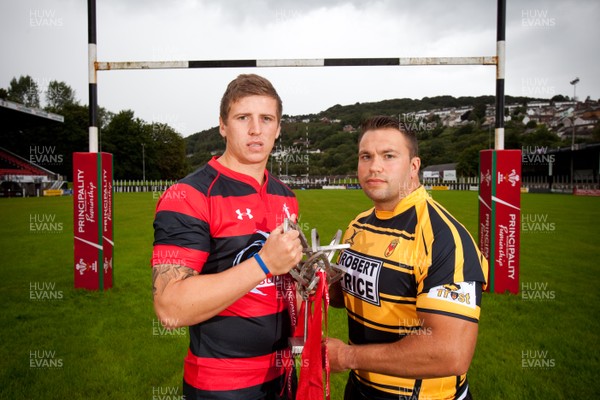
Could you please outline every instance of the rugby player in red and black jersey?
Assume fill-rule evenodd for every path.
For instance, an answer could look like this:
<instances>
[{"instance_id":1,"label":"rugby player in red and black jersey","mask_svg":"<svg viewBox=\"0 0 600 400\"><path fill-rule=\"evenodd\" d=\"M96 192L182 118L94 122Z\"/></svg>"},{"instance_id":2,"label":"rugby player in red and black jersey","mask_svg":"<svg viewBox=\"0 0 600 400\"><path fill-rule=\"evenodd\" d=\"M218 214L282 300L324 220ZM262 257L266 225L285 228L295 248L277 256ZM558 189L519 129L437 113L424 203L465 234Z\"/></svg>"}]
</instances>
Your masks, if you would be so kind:
<instances>
[{"instance_id":1,"label":"rugby player in red and black jersey","mask_svg":"<svg viewBox=\"0 0 600 400\"><path fill-rule=\"evenodd\" d=\"M302 259L302 247L297 230L283 231L283 219L298 216L298 204L293 192L266 170L268 158L281 129L282 102L271 83L263 77L251 74L239 76L229 84L221 101L219 130L227 145L224 153L168 189L158 202L154 222L155 236L152 260L154 304L155 311L162 324L168 328L189 326L190 344L184 364L183 394L186 400L199 399L289 399L290 393L286 388L290 365L289 359L285 361L288 337L292 335L291 309L296 307L281 292L291 281L287 272Z\"/></svg>"}]
</instances>

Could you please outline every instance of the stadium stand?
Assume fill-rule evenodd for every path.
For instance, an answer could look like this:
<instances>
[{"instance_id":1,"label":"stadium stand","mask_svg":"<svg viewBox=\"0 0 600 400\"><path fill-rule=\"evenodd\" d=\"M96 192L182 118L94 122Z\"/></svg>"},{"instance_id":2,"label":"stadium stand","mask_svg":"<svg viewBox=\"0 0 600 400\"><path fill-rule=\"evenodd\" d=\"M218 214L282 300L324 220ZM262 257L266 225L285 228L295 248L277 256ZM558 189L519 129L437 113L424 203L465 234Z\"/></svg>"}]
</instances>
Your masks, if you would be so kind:
<instances>
[{"instance_id":1,"label":"stadium stand","mask_svg":"<svg viewBox=\"0 0 600 400\"><path fill-rule=\"evenodd\" d=\"M15 154L4 148L0 147L0 197L27 196L41 195L40 191L47 189L54 189L62 186L63 181L60 175L39 166Z\"/></svg>"},{"instance_id":2,"label":"stadium stand","mask_svg":"<svg viewBox=\"0 0 600 400\"><path fill-rule=\"evenodd\" d=\"M4 147L0 147L0 197L42 196L47 189L57 189L62 187L64 183L62 176L46 169ZM22 104L0 99L0 129L4 138L8 135L18 135L21 129L31 129L63 122L65 117L35 108L27 107Z\"/></svg>"}]
</instances>

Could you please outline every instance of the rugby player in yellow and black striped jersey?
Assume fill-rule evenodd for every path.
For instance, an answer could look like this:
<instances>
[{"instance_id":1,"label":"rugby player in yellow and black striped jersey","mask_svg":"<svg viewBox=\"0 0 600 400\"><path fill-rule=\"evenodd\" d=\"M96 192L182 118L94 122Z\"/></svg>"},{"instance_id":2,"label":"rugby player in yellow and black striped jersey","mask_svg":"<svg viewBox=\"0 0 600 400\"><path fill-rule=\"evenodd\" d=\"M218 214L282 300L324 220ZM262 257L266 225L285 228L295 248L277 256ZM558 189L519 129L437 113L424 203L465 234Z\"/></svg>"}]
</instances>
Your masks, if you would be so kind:
<instances>
[{"instance_id":1,"label":"rugby player in yellow and black striped jersey","mask_svg":"<svg viewBox=\"0 0 600 400\"><path fill-rule=\"evenodd\" d=\"M329 337L328 346L331 371L336 372L351 369L345 392L345 400L366 399L471 399L466 374L475 350L482 291L486 285L488 270L487 263L468 231L438 203L434 201L420 184L418 175L420 166L415 135L402 129L398 120L387 117L375 117L364 123L359 143L358 177L365 194L374 202L374 208L358 215L350 224L343 239L352 246L340 255L338 263L348 268L341 282L330 287L332 306L346 306L348 316L350 345Z\"/></svg>"}]
</instances>

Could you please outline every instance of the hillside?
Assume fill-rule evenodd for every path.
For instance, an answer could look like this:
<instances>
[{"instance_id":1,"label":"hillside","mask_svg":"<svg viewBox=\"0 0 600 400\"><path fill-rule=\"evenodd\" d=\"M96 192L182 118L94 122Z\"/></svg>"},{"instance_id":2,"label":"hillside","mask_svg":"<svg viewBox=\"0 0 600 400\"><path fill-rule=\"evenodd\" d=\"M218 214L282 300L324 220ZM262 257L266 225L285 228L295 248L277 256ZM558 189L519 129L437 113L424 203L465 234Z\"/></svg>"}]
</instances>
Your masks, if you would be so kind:
<instances>
[{"instance_id":1,"label":"hillside","mask_svg":"<svg viewBox=\"0 0 600 400\"><path fill-rule=\"evenodd\" d=\"M326 175L354 175L356 170L358 127L365 118L375 115L391 115L397 117L406 128L415 131L419 140L419 151L423 166L458 162L458 174L465 176L473 176L477 174L478 157L479 151L494 146L494 96L465 97L439 96L416 100L404 98L349 105L335 105L317 114L292 116L284 115L282 119L282 134L273 151L269 166L278 175L305 175L308 171L311 176ZM531 120L527 104L551 101L544 99L506 96L506 136L505 148L521 148L525 145L532 145L556 147L564 145L557 134ZM195 168L207 161L210 157L223 151L225 145L216 127L185 137L187 155L191 165ZM524 118L530 120L526 125L522 122Z\"/></svg>"}]
</instances>

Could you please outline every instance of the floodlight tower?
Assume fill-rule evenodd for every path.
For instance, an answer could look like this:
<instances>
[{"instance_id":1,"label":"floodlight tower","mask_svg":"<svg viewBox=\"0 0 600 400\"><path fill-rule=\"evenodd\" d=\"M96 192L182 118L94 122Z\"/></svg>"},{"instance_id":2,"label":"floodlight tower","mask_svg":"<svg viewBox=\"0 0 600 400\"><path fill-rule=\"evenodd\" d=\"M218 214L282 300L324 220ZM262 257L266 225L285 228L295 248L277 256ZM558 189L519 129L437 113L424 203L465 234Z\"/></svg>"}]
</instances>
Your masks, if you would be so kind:
<instances>
[{"instance_id":1,"label":"floodlight tower","mask_svg":"<svg viewBox=\"0 0 600 400\"><path fill-rule=\"evenodd\" d=\"M575 139L575 111L577 106L576 93L576 88L577 82L578 84L580 80L577 76L574 80L570 81L570 84L573 85L574 91L573 99L574 105L572 120L572 132L571 155L571 169L570 173L571 183L571 188L573 188L574 182L574 161Z\"/></svg>"}]
</instances>

